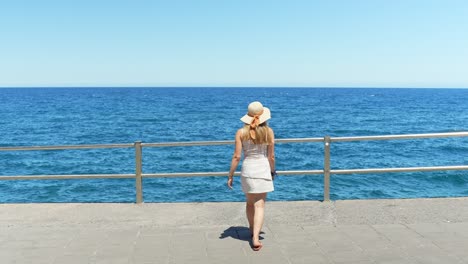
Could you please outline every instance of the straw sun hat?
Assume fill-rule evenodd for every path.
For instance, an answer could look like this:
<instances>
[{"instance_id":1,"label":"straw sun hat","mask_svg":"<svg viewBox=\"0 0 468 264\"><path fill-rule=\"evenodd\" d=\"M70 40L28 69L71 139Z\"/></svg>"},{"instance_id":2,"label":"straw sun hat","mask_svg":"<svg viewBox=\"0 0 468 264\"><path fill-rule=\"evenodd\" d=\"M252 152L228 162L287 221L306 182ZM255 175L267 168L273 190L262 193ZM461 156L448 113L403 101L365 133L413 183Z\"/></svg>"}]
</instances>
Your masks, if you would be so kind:
<instances>
[{"instance_id":1,"label":"straw sun hat","mask_svg":"<svg viewBox=\"0 0 468 264\"><path fill-rule=\"evenodd\" d=\"M251 103L250 103L248 107L248 113L241 118L240 120L245 123L252 126L252 125L257 126L263 123L271 118L271 114L269 109L268 108L263 106L260 102L256 101ZM256 121L253 120L258 120L258 122Z\"/></svg>"}]
</instances>

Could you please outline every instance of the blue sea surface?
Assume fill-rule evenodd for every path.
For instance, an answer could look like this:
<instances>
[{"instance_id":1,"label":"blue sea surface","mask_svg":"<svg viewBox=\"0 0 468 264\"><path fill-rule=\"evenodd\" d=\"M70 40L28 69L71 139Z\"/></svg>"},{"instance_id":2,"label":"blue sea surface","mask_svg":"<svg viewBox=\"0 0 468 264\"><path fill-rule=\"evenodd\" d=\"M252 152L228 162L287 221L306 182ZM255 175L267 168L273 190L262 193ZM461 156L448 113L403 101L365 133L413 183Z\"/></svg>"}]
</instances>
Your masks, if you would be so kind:
<instances>
[{"instance_id":1,"label":"blue sea surface","mask_svg":"<svg viewBox=\"0 0 468 264\"><path fill-rule=\"evenodd\" d=\"M268 124L274 129L277 138L292 138L334 136L354 136L468 131L468 89L415 89L303 88L59 88L0 88L0 147L126 143L141 141L145 143L220 140L233 140L236 130L242 126L239 118L245 114L248 103L258 100L271 109L272 117ZM462 165L468 165L468 137L379 141L339 142L331 144L331 169L337 169ZM331 175L331 199L411 198L418 197L447 197L468 196L468 171L441 171L435 172ZM95 174L130 174L135 172L134 148L121 149L23 151L0 151L0 176L19 175ZM0 181L0 203L55 202L135 202L135 181L131 179L77 179L73 180L34 180ZM181 178L144 178L144 202L244 201L239 179L235 178L235 189L230 191L225 185L226 177L185 177ZM143 148L143 173L178 172L216 172L229 170L233 146L194 146L190 147ZM323 143L289 143L276 145L277 170L306 170L323 168ZM323 175L300 175L296 176L280 176L275 182L275 191L269 195L269 200L321 200L323 196Z\"/></svg>"}]
</instances>

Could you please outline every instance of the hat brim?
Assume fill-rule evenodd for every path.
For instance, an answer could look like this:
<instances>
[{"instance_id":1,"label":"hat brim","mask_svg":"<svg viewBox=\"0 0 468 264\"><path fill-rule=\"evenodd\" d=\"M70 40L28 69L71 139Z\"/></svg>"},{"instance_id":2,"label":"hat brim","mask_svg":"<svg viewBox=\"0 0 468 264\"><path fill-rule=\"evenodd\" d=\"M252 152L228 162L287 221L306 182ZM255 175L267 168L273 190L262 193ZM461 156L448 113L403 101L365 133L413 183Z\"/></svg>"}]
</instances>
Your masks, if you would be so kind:
<instances>
[{"instance_id":1,"label":"hat brim","mask_svg":"<svg viewBox=\"0 0 468 264\"><path fill-rule=\"evenodd\" d=\"M263 112L261 116L259 116L259 124L261 124L270 119L271 118L271 114L269 108L265 107L263 107ZM246 124L251 124L253 117L252 117L247 114L240 118L240 120Z\"/></svg>"}]
</instances>

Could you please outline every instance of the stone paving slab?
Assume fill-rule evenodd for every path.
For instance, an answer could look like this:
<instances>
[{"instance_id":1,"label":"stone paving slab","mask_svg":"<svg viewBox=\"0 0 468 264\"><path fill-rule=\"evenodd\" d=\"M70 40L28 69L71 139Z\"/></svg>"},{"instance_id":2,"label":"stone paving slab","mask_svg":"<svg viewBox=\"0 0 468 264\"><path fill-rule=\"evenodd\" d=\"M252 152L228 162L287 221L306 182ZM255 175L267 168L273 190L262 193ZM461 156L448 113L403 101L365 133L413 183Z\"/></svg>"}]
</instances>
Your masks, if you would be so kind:
<instances>
[{"instance_id":1,"label":"stone paving slab","mask_svg":"<svg viewBox=\"0 0 468 264\"><path fill-rule=\"evenodd\" d=\"M246 223L243 203L122 204L0 204L0 264L21 263L110 263L114 264L161 263L346 263L468 263L468 198L449 198L445 199L372 200L322 202L267 202L265 225L261 235L264 246L260 252L255 252L251 249L249 232Z\"/></svg>"}]
</instances>

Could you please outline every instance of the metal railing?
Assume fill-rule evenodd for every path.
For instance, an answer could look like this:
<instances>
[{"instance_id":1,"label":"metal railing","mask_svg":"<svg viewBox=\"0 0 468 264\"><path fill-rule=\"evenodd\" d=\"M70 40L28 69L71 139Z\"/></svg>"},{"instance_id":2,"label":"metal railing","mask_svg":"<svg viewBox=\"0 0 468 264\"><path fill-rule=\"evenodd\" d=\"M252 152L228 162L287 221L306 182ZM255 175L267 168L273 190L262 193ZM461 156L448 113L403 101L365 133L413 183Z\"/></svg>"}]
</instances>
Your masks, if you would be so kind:
<instances>
[{"instance_id":1,"label":"metal railing","mask_svg":"<svg viewBox=\"0 0 468 264\"><path fill-rule=\"evenodd\" d=\"M143 178L180 177L228 176L228 172L208 172L176 173L142 173L142 147L167 147L229 145L234 145L233 139L227 141L203 141L181 142L149 143L143 143L138 141L133 144L114 144L80 145L42 146L0 147L0 151L18 151L51 150L90 149L127 148L134 148L135 152L135 174L89 174L67 175L30 175L0 176L0 180L22 180L45 179L81 179L104 178L134 178L136 191L136 203L139 204L143 202ZM330 158L331 154L330 149L331 143L336 142L364 141L381 140L395 140L412 139L433 138L468 137L468 132L453 132L451 133L415 134L395 135L369 136L347 137L334 137L326 136L322 138L302 138L276 139L274 143L293 143L320 142L324 143L324 164L323 169L313 170L298 170L278 171L278 175L306 175L323 174L324 180L323 201L330 201L330 174L350 174L402 172L431 171L460 170L468 170L468 165L424 167L388 168L356 169L345 169L335 170L331 169ZM239 171L234 174L239 177Z\"/></svg>"}]
</instances>

